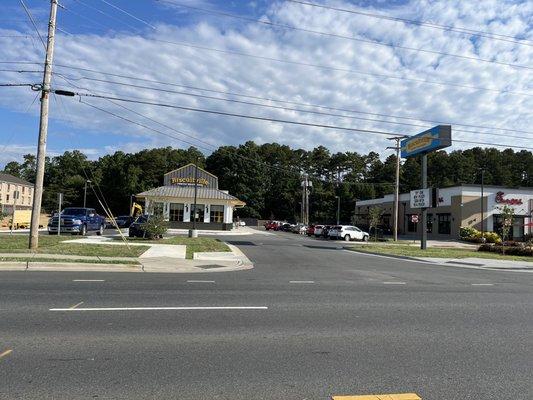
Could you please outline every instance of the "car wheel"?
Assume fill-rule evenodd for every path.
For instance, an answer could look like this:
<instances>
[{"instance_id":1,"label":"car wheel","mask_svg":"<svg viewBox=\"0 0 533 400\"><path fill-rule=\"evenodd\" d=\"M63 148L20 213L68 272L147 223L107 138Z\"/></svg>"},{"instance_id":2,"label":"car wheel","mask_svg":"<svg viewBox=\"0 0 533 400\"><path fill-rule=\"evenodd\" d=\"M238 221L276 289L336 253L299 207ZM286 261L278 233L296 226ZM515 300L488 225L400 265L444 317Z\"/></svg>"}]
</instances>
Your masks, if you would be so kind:
<instances>
[{"instance_id":1,"label":"car wheel","mask_svg":"<svg viewBox=\"0 0 533 400\"><path fill-rule=\"evenodd\" d=\"M82 225L80 233L81 236L86 236L87 232L87 228L86 225Z\"/></svg>"},{"instance_id":2,"label":"car wheel","mask_svg":"<svg viewBox=\"0 0 533 400\"><path fill-rule=\"evenodd\" d=\"M367 235L364 235L362 240L364 241L362 242L368 242L369 238Z\"/></svg>"},{"instance_id":3,"label":"car wheel","mask_svg":"<svg viewBox=\"0 0 533 400\"><path fill-rule=\"evenodd\" d=\"M104 227L102 224L96 234L99 236L102 236L104 232Z\"/></svg>"},{"instance_id":4,"label":"car wheel","mask_svg":"<svg viewBox=\"0 0 533 400\"><path fill-rule=\"evenodd\" d=\"M344 236L344 240L348 242L351 240L350 235L348 235L348 234Z\"/></svg>"}]
</instances>

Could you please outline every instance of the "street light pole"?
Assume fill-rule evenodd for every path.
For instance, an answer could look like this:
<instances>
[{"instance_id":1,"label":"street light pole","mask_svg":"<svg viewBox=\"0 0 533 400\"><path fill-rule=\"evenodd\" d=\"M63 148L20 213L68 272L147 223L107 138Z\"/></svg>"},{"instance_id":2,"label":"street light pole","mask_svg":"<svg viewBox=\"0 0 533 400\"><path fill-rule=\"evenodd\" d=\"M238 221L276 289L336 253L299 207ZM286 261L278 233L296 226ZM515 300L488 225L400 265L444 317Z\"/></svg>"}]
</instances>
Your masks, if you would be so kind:
<instances>
[{"instance_id":1,"label":"street light pole","mask_svg":"<svg viewBox=\"0 0 533 400\"><path fill-rule=\"evenodd\" d=\"M335 196L337 199L337 215L336 213L337 221L337 225L341 224L340 223L340 196Z\"/></svg>"},{"instance_id":2,"label":"street light pole","mask_svg":"<svg viewBox=\"0 0 533 400\"><path fill-rule=\"evenodd\" d=\"M86 208L86 204L87 190L87 185L88 183L92 183L92 181L90 180L86 180L85 182L84 189L84 193L83 208Z\"/></svg>"},{"instance_id":3,"label":"street light pole","mask_svg":"<svg viewBox=\"0 0 533 400\"><path fill-rule=\"evenodd\" d=\"M404 137L396 137L388 139L397 141L395 147L387 147L387 149L391 149L396 150L396 161L395 184L395 188L393 210L393 240L396 241L398 240L398 228L399 206L399 186L400 164L400 141Z\"/></svg>"},{"instance_id":4,"label":"street light pole","mask_svg":"<svg viewBox=\"0 0 533 400\"><path fill-rule=\"evenodd\" d=\"M197 199L198 177L198 163L199 159L197 157L195 164L195 168L194 189L194 195L193 216L193 221L192 230L189 231L189 237L197 237L198 235L196 228L196 221Z\"/></svg>"},{"instance_id":5,"label":"street light pole","mask_svg":"<svg viewBox=\"0 0 533 400\"><path fill-rule=\"evenodd\" d=\"M484 214L484 172L485 172L484 168L480 168L481 174L481 196L480 200L481 214L481 231L482 235L481 236L483 242L485 241Z\"/></svg>"}]
</instances>

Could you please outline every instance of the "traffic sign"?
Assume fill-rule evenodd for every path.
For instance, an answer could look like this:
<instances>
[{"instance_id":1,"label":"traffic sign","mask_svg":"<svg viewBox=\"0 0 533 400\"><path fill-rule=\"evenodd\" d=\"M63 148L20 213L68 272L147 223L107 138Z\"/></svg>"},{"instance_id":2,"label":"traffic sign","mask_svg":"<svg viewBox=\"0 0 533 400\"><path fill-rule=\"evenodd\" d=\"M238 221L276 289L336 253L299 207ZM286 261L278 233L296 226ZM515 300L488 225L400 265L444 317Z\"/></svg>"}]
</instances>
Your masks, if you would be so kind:
<instances>
[{"instance_id":1,"label":"traffic sign","mask_svg":"<svg viewBox=\"0 0 533 400\"><path fill-rule=\"evenodd\" d=\"M411 214L411 222L414 223L418 223L419 221L419 216L417 214L413 214L412 216Z\"/></svg>"},{"instance_id":2,"label":"traffic sign","mask_svg":"<svg viewBox=\"0 0 533 400\"><path fill-rule=\"evenodd\" d=\"M422 189L414 190L410 192L410 208L427 208L431 207L431 189Z\"/></svg>"}]
</instances>

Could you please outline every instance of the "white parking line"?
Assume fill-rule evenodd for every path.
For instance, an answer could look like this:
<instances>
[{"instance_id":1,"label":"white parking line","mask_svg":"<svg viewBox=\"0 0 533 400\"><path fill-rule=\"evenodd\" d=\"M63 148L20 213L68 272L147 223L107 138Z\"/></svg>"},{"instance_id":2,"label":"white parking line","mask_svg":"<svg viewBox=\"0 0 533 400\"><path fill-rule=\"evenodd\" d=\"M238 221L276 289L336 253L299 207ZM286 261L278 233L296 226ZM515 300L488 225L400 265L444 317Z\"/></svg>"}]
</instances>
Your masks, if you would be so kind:
<instances>
[{"instance_id":1,"label":"white parking line","mask_svg":"<svg viewBox=\"0 0 533 400\"><path fill-rule=\"evenodd\" d=\"M145 311L149 310L153 311L176 310L266 310L269 308L265 306L200 306L194 307L122 307L100 308L52 308L48 311L64 311L68 312L89 311Z\"/></svg>"},{"instance_id":2,"label":"white parking line","mask_svg":"<svg viewBox=\"0 0 533 400\"><path fill-rule=\"evenodd\" d=\"M289 283L296 284L314 284L315 282L316 281L308 280L305 280L301 281L289 281Z\"/></svg>"},{"instance_id":3,"label":"white parking line","mask_svg":"<svg viewBox=\"0 0 533 400\"><path fill-rule=\"evenodd\" d=\"M215 281L213 280L187 280L187 283L215 283Z\"/></svg>"},{"instance_id":4,"label":"white parking line","mask_svg":"<svg viewBox=\"0 0 533 400\"><path fill-rule=\"evenodd\" d=\"M470 285L474 286L494 286L494 284L490 283L474 283Z\"/></svg>"},{"instance_id":5,"label":"white parking line","mask_svg":"<svg viewBox=\"0 0 533 400\"><path fill-rule=\"evenodd\" d=\"M73 282L105 282L105 280L101 279L74 279Z\"/></svg>"},{"instance_id":6,"label":"white parking line","mask_svg":"<svg viewBox=\"0 0 533 400\"><path fill-rule=\"evenodd\" d=\"M382 282L383 284L390 285L404 285L407 283L405 282L394 281L391 281L387 282Z\"/></svg>"}]
</instances>

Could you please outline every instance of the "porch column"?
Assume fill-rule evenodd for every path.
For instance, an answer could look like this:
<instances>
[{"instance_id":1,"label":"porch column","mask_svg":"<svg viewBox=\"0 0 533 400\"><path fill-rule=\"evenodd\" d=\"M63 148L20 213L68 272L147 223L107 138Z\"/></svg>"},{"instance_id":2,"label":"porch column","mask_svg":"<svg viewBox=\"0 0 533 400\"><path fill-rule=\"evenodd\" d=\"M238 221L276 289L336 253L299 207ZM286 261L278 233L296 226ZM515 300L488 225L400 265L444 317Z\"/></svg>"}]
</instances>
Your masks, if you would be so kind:
<instances>
[{"instance_id":1,"label":"porch column","mask_svg":"<svg viewBox=\"0 0 533 400\"><path fill-rule=\"evenodd\" d=\"M183 218L184 222L189 222L192 220L190 219L191 213L191 204L189 203L184 203L184 211Z\"/></svg>"}]
</instances>

